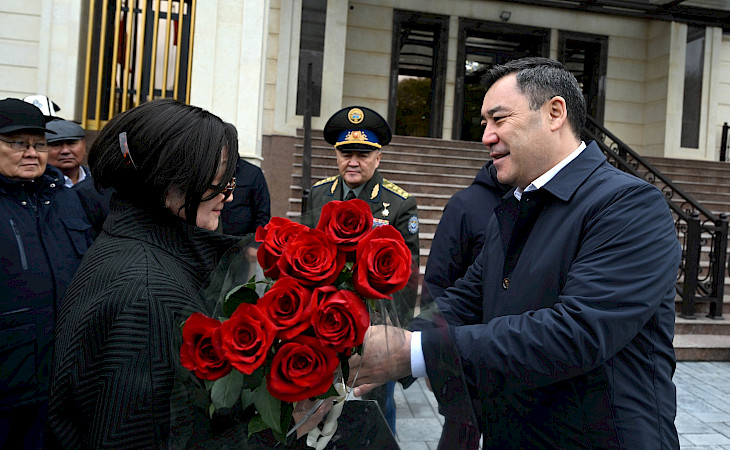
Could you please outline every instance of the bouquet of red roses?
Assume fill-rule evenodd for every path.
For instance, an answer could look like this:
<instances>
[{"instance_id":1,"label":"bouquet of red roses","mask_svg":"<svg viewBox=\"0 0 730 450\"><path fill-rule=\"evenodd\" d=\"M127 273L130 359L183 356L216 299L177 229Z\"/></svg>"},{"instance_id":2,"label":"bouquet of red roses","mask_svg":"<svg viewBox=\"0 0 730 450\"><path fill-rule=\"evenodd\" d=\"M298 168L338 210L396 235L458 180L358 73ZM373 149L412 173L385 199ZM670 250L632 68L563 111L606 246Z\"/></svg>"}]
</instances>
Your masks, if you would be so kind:
<instances>
[{"instance_id":1,"label":"bouquet of red roses","mask_svg":"<svg viewBox=\"0 0 730 450\"><path fill-rule=\"evenodd\" d=\"M389 224L373 228L372 214L366 202L357 199L343 202L333 201L324 206L317 227L312 229L284 218L275 217L264 227L258 228L254 239L261 243L256 257L264 272L266 291L259 299L254 280L234 288L225 296L222 310L225 317L211 318L199 313L192 314L183 325L183 342L180 352L181 364L205 381L210 393L210 415L217 409L234 407L239 401L244 409L253 404L257 412L248 425L249 435L270 428L278 441L285 442L295 426L292 416L295 402L313 398L341 397L343 388L336 385L348 379L348 358L361 346L370 323L370 312L380 309L374 300L390 299L393 293L404 288L411 274L411 254L399 232Z\"/></svg>"}]
</instances>

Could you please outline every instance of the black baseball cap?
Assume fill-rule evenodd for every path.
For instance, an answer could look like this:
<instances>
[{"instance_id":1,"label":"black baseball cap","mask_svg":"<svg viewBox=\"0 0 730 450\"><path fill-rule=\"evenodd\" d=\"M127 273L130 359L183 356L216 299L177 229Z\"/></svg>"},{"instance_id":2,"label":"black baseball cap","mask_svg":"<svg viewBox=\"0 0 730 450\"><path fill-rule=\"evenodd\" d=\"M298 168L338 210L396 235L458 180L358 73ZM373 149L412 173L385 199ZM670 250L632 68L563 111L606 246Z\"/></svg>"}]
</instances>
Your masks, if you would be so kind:
<instances>
[{"instance_id":1,"label":"black baseball cap","mask_svg":"<svg viewBox=\"0 0 730 450\"><path fill-rule=\"evenodd\" d=\"M5 134L20 131L33 131L50 133L55 134L55 132L46 128L46 119L41 110L37 107L20 99L12 98L7 98L0 101L0 134Z\"/></svg>"}]
</instances>

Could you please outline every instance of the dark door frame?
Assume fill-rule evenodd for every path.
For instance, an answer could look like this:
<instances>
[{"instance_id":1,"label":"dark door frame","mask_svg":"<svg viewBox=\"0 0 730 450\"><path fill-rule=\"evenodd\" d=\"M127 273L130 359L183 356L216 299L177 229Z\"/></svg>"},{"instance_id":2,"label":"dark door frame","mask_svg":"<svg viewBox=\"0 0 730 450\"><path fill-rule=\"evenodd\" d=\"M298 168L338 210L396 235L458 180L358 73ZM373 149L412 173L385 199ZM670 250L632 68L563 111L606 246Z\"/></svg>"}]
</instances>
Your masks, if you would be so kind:
<instances>
[{"instance_id":1,"label":"dark door frame","mask_svg":"<svg viewBox=\"0 0 730 450\"><path fill-rule=\"evenodd\" d=\"M388 109L388 122L392 130L396 129L397 98L400 54L404 41L404 33L400 32L404 26L410 29L421 29L433 31L436 40L433 52L433 61L431 79L432 98L431 103L431 115L429 137L442 138L446 81L446 69L448 42L449 17L445 16L404 10L394 10L393 17L393 31Z\"/></svg>"},{"instance_id":2,"label":"dark door frame","mask_svg":"<svg viewBox=\"0 0 730 450\"><path fill-rule=\"evenodd\" d=\"M597 78L595 87L596 91L593 99L586 99L589 114L594 118L596 122L602 125L604 121L606 89L606 81L608 54L608 36L588 34L565 30L559 30L558 35L558 61L565 63L566 39L575 40L589 43L598 44L600 47L598 58ZM591 101L595 101L595 111L591 115L590 106Z\"/></svg>"},{"instance_id":3,"label":"dark door frame","mask_svg":"<svg viewBox=\"0 0 730 450\"><path fill-rule=\"evenodd\" d=\"M538 56L549 56L550 46L550 29L496 22L492 22L468 18L459 18L459 25L456 63L455 86L452 134L452 140L461 140L464 104L464 84L465 74L466 44L467 37L480 34L485 35L498 35L518 37L528 35L541 38L542 42Z\"/></svg>"}]
</instances>

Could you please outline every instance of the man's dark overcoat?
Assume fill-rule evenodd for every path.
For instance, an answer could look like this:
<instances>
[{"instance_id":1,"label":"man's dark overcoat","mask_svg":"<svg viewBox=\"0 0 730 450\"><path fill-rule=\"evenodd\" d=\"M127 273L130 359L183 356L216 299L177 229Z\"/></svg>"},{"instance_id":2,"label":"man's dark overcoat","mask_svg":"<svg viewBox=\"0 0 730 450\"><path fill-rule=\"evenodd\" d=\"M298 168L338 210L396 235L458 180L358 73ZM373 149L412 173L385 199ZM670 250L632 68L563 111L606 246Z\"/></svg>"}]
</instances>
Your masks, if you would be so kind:
<instances>
[{"instance_id":1,"label":"man's dark overcoat","mask_svg":"<svg viewBox=\"0 0 730 450\"><path fill-rule=\"evenodd\" d=\"M235 176L237 182L232 201L225 204L221 213L222 232L226 234L238 236L254 233L259 226L264 226L270 221L270 196L266 180L262 171L259 167L239 157Z\"/></svg>"},{"instance_id":2,"label":"man's dark overcoat","mask_svg":"<svg viewBox=\"0 0 730 450\"><path fill-rule=\"evenodd\" d=\"M453 195L444 209L432 241L424 276L425 289L422 294L435 298L439 296L458 279L462 277L481 251L490 220L494 213L494 208L500 204L502 196L511 188L499 183L493 162L489 161L478 172L471 185Z\"/></svg>"},{"instance_id":3,"label":"man's dark overcoat","mask_svg":"<svg viewBox=\"0 0 730 450\"><path fill-rule=\"evenodd\" d=\"M672 378L676 363L673 346L675 285L681 252L670 211L660 190L611 166L593 142L539 191L525 193L517 206L509 207L511 193L491 221L483 250L465 276L436 301L450 326L423 330L422 343L429 378L439 402L448 404L460 384L444 378L454 360L442 357L447 345L444 331L453 338L470 396L478 402L486 448L571 448L676 449L679 443L675 427L676 393ZM532 205L539 204L531 233L522 228ZM528 237L510 241L510 224L516 224L517 235Z\"/></svg>"},{"instance_id":4,"label":"man's dark overcoat","mask_svg":"<svg viewBox=\"0 0 730 450\"><path fill-rule=\"evenodd\" d=\"M8 410L32 403L47 402L53 349L53 331L64 294L92 240L92 231L81 202L75 192L64 187L62 172L49 164L43 175L34 180L12 180L0 175L0 374L0 411Z\"/></svg>"}]
</instances>

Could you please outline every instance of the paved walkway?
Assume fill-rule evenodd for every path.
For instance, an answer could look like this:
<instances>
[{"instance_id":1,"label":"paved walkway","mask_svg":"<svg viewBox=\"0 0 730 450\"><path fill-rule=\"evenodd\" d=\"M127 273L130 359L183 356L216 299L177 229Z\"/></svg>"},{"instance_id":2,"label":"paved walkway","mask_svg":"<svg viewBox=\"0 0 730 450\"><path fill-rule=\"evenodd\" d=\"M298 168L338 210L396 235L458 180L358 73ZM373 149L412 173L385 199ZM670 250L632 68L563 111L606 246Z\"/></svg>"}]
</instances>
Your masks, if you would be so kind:
<instances>
[{"instance_id":1,"label":"paved walkway","mask_svg":"<svg viewBox=\"0 0 730 450\"><path fill-rule=\"evenodd\" d=\"M680 445L683 450L730 450L730 362L679 362L677 366L674 381L677 387L677 398L678 410L675 422L679 435ZM437 413L437 404L433 395L426 386L422 379L404 391L396 384L395 398L397 410L397 428L399 443L402 450L435 450L441 431L444 418Z\"/></svg>"}]
</instances>

